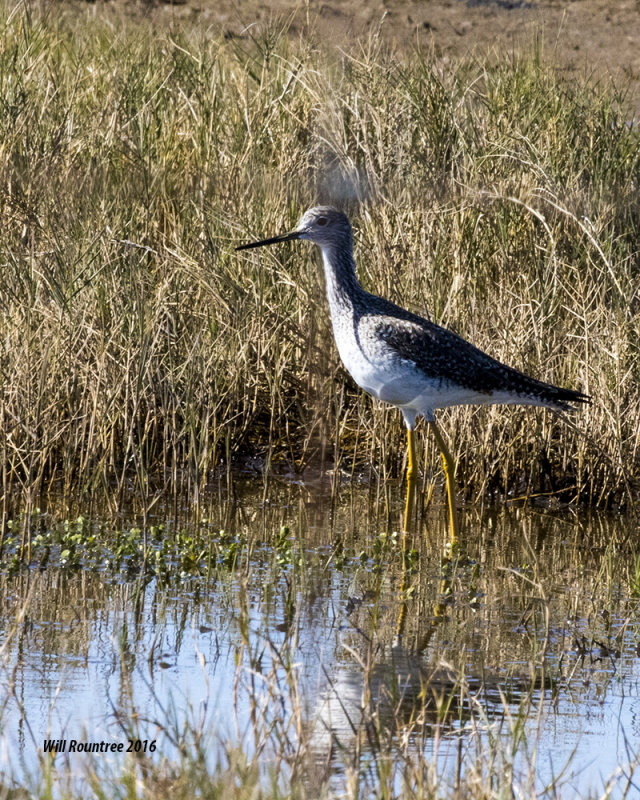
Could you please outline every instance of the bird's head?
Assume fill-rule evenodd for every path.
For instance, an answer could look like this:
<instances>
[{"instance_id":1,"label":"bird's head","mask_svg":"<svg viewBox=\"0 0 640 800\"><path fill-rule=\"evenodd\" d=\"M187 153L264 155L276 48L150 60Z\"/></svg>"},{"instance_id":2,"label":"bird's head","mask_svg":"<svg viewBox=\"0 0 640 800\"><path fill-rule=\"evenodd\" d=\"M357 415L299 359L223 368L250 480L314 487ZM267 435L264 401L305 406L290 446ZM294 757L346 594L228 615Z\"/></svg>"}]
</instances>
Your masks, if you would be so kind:
<instances>
[{"instance_id":1,"label":"bird's head","mask_svg":"<svg viewBox=\"0 0 640 800\"><path fill-rule=\"evenodd\" d=\"M318 245L322 248L330 248L335 247L348 249L352 248L352 230L348 219L345 214L330 206L317 206L306 211L301 218L295 230L288 233L239 246L235 250L244 250L272 244L299 239L306 239Z\"/></svg>"}]
</instances>

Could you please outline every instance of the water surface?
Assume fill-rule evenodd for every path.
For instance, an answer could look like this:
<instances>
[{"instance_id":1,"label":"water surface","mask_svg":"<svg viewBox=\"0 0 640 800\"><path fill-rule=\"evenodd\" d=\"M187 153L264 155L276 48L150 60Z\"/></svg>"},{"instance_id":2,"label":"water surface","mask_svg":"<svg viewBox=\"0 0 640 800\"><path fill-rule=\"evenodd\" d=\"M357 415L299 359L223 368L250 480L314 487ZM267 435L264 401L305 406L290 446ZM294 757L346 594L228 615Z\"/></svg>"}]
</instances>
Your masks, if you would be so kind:
<instances>
[{"instance_id":1,"label":"water surface","mask_svg":"<svg viewBox=\"0 0 640 800\"><path fill-rule=\"evenodd\" d=\"M79 522L78 546L51 544L46 561L36 545L30 570L5 570L1 577L3 690L1 766L5 781L35 784L42 770L45 741L57 739L112 743L155 750L153 757L178 758L177 743L186 728L206 736L211 770L227 744L239 745L250 755L294 763L304 748L308 782L331 785L340 793L353 770L371 790L380 779L380 759L391 755L395 771L389 779L398 791L416 763L430 765L447 784L500 759L522 785L531 777L540 792L560 774L562 797L598 796L611 778L618 797L634 779L640 747L638 575L630 528L623 520L559 510L504 507L491 513L468 509L463 516L464 545L459 560L445 563L446 515L437 507L425 515L403 553L397 530L402 508L402 487L392 490L388 504L378 502L369 489L346 488L333 493L326 487L274 482L258 488L236 482L232 495L218 495L197 525L173 522L168 514L159 513L150 534L151 566L142 576L131 527L103 520ZM67 753L56 756L56 767L83 781L87 756ZM107 775L127 756L112 752L98 756L95 768ZM60 523L43 513L38 529L45 533Z\"/></svg>"}]
</instances>

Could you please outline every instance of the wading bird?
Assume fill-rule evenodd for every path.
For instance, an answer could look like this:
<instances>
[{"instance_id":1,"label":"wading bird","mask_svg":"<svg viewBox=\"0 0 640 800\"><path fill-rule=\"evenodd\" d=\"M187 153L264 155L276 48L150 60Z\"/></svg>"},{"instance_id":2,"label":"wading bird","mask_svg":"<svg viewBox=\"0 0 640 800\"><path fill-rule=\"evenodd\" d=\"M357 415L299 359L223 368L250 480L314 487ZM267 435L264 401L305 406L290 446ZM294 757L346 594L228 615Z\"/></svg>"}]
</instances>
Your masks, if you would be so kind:
<instances>
[{"instance_id":1,"label":"wading bird","mask_svg":"<svg viewBox=\"0 0 640 800\"><path fill-rule=\"evenodd\" d=\"M346 215L332 207L320 206L306 211L294 231L236 247L241 250L301 239L310 241L321 247L327 294L336 345L345 367L357 384L375 398L398 407L402 411L408 434L407 496L405 508L404 527L408 530L417 477L414 428L418 415L422 415L432 431L442 456L446 478L450 519L451 544L455 544L459 528L454 477L456 465L435 421L434 410L459 405L515 404L541 406L560 411L576 410L569 404L589 401L587 394L541 382L497 361L454 333L400 307L385 299L366 292L358 282L353 254L352 228Z\"/></svg>"}]
</instances>

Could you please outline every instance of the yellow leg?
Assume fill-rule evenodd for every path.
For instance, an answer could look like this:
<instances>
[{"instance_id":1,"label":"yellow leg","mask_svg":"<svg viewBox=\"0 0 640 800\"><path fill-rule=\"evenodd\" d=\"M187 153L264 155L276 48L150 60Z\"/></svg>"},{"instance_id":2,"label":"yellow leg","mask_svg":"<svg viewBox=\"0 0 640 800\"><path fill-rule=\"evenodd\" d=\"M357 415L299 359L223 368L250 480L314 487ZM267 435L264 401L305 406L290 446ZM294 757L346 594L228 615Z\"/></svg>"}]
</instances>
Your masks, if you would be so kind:
<instances>
[{"instance_id":1,"label":"yellow leg","mask_svg":"<svg viewBox=\"0 0 640 800\"><path fill-rule=\"evenodd\" d=\"M415 452L415 432L411 429L407 428L408 440L408 455L407 478L407 490L404 520L404 529L405 533L409 531L414 500L415 491L415 487L417 480L417 474Z\"/></svg>"},{"instance_id":2,"label":"yellow leg","mask_svg":"<svg viewBox=\"0 0 640 800\"><path fill-rule=\"evenodd\" d=\"M447 485L450 520L451 546L454 547L457 543L459 531L459 527L456 503L455 468L455 462L443 439L439 429L435 422L433 421L428 423L433 433L442 456Z\"/></svg>"},{"instance_id":3,"label":"yellow leg","mask_svg":"<svg viewBox=\"0 0 640 800\"><path fill-rule=\"evenodd\" d=\"M400 641L404 632L407 610L406 592L407 588L407 564L406 559L407 537L411 522L417 477L415 450L415 432L407 427L408 445L407 489L404 519L404 528L402 540L402 579L400 591L401 606L396 628L396 642Z\"/></svg>"}]
</instances>

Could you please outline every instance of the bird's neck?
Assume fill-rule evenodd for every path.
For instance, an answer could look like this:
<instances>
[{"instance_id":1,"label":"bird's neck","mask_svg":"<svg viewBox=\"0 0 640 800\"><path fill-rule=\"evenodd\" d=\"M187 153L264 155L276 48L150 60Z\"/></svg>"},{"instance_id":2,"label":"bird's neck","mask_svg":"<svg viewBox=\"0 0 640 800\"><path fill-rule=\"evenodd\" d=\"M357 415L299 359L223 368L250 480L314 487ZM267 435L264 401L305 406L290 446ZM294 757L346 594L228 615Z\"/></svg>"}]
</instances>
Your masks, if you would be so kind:
<instances>
[{"instance_id":1,"label":"bird's neck","mask_svg":"<svg viewBox=\"0 0 640 800\"><path fill-rule=\"evenodd\" d=\"M356 278L356 268L352 253L344 250L339 251L328 247L322 247L322 255L325 275L327 295L332 317L337 313L351 311L365 292Z\"/></svg>"}]
</instances>

